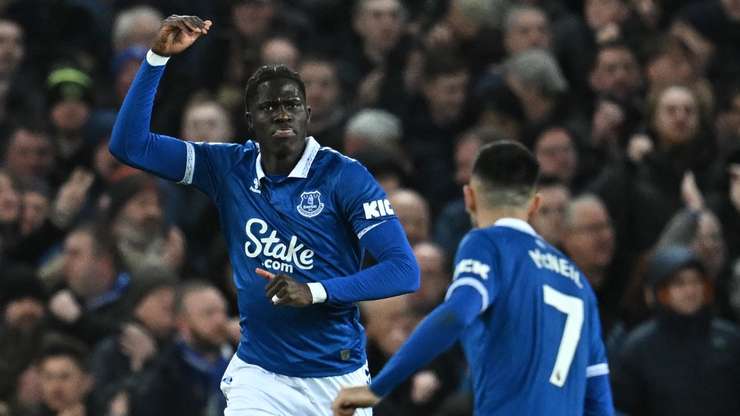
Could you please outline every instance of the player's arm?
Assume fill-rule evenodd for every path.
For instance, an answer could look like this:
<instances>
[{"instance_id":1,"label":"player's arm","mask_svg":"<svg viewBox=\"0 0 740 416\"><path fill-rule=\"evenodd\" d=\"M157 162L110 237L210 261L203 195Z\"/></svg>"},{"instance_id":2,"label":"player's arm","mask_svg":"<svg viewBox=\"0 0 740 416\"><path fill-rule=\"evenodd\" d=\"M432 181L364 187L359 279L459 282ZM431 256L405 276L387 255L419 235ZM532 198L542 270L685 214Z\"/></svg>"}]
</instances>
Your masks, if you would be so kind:
<instances>
[{"instance_id":1,"label":"player's arm","mask_svg":"<svg viewBox=\"0 0 740 416\"><path fill-rule=\"evenodd\" d=\"M478 290L468 285L462 285L452 291L447 300L439 306L419 324L407 341L389 361L374 380L370 386L362 386L343 389L334 402L332 407L335 415L352 416L356 408L370 407L375 405L406 379L449 348L457 341L464 330L481 311L484 302Z\"/></svg>"},{"instance_id":2,"label":"player's arm","mask_svg":"<svg viewBox=\"0 0 740 416\"><path fill-rule=\"evenodd\" d=\"M468 234L461 244L456 257L454 280L448 289L446 300L421 322L406 342L379 373L370 386L355 387L341 391L333 405L334 415L352 415L355 408L372 406L389 393L404 380L449 348L457 341L464 330L475 318L489 308L495 297L496 289L495 276L491 273L494 256L491 245L479 234Z\"/></svg>"},{"instance_id":3,"label":"player's arm","mask_svg":"<svg viewBox=\"0 0 740 416\"><path fill-rule=\"evenodd\" d=\"M193 16L180 16L174 15L165 19L146 59L142 64L124 100L114 125L109 146L110 152L119 160L124 163L174 181L180 181L187 177L186 168L188 159L193 153L183 141L170 137L149 132L154 97L166 63L170 56L181 52L189 47L201 36L207 34L212 23Z\"/></svg>"},{"instance_id":4,"label":"player's arm","mask_svg":"<svg viewBox=\"0 0 740 416\"><path fill-rule=\"evenodd\" d=\"M595 296L591 293L589 305L590 312L589 317L590 351L589 364L586 370L586 393L584 407L584 416L612 416L615 414L609 377L609 367L607 361L605 347L602 339L599 313Z\"/></svg>"}]
</instances>

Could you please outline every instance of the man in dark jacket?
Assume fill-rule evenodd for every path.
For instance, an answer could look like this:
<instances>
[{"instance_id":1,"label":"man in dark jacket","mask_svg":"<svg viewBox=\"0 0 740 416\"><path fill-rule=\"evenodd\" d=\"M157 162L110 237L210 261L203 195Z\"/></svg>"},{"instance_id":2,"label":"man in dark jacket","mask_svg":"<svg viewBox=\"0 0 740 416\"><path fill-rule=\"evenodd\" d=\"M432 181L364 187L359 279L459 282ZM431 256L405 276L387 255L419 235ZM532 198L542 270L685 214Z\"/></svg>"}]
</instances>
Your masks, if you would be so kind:
<instances>
[{"instance_id":1,"label":"man in dark jacket","mask_svg":"<svg viewBox=\"0 0 740 416\"><path fill-rule=\"evenodd\" d=\"M737 328L712 316L712 286L703 266L689 249L674 246L658 250L648 263L648 277L658 310L656 318L642 325L629 334L612 367L612 383L616 408L633 416L646 415L721 415L740 414L740 399L736 393L740 380L740 333Z\"/></svg>"}]
</instances>

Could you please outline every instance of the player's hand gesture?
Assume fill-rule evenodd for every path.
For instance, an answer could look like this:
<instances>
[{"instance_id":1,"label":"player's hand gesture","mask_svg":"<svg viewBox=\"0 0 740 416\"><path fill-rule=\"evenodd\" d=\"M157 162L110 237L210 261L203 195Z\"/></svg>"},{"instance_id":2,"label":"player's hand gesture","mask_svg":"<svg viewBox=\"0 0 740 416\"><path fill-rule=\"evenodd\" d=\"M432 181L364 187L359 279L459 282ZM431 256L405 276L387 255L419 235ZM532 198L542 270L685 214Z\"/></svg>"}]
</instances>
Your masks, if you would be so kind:
<instances>
[{"instance_id":1,"label":"player's hand gesture","mask_svg":"<svg viewBox=\"0 0 740 416\"><path fill-rule=\"evenodd\" d=\"M314 301L310 289L306 283L302 283L297 281L291 277L283 274L276 275L258 267L256 273L270 282L266 287L266 297L275 305L282 305L300 307L311 305Z\"/></svg>"},{"instance_id":2,"label":"player's hand gesture","mask_svg":"<svg viewBox=\"0 0 740 416\"><path fill-rule=\"evenodd\" d=\"M171 15L163 21L158 34L153 43L151 49L155 53L162 56L169 56L177 54L188 48L201 36L207 34L212 25L210 20L204 21L196 16L189 16Z\"/></svg>"},{"instance_id":3,"label":"player's hand gesture","mask_svg":"<svg viewBox=\"0 0 740 416\"><path fill-rule=\"evenodd\" d=\"M366 386L358 386L360 387L343 388L339 393L332 405L333 416L353 416L356 408L365 408L374 406L381 400Z\"/></svg>"}]
</instances>

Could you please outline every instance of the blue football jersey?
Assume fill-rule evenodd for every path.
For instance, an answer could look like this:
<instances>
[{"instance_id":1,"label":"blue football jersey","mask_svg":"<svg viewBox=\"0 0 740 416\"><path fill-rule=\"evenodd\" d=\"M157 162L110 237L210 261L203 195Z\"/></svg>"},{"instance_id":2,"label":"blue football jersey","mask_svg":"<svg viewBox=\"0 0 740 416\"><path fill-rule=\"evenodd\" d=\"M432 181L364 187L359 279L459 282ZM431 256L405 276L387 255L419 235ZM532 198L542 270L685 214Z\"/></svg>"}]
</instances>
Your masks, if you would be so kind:
<instances>
[{"instance_id":1,"label":"blue football jersey","mask_svg":"<svg viewBox=\"0 0 740 416\"><path fill-rule=\"evenodd\" d=\"M481 313L463 333L461 340L470 368L474 389L476 415L532 415L573 416L583 415L587 378L608 374L608 368L601 333L596 299L585 277L569 259L546 242L523 220L501 219L492 227L470 231L462 241L456 256L453 281L448 290L448 296L458 287L467 284L479 292L483 300Z\"/></svg>"},{"instance_id":2,"label":"blue football jersey","mask_svg":"<svg viewBox=\"0 0 740 416\"><path fill-rule=\"evenodd\" d=\"M365 337L357 305L322 304L304 308L274 306L265 295L266 280L255 273L257 267L288 275L299 281L308 283L359 272L361 263L360 239L368 230L389 220L397 220L384 192L370 174L360 163L329 148L323 148L309 136L303 156L287 177L272 179L261 170L259 145L250 141L242 144L187 143L187 162L183 183L192 184L210 196L217 204L237 287L242 335L237 354L243 360L279 374L300 377L320 377L342 374L355 370L365 363Z\"/></svg>"}]
</instances>

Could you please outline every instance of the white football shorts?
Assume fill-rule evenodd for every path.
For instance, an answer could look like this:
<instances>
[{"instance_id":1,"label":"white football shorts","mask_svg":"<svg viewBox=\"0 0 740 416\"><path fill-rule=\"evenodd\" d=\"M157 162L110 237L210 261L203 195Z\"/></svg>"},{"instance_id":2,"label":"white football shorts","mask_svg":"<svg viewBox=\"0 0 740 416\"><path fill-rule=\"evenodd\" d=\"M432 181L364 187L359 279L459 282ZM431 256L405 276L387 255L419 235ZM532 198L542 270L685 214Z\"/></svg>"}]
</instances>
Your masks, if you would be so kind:
<instances>
[{"instance_id":1,"label":"white football shorts","mask_svg":"<svg viewBox=\"0 0 740 416\"><path fill-rule=\"evenodd\" d=\"M332 416L331 405L342 387L366 385L370 383L370 378L367 363L356 371L339 376L312 378L289 377L270 372L258 366L246 363L234 354L222 378L220 386L227 401L226 416ZM372 416L372 409L357 409L355 416Z\"/></svg>"}]
</instances>

